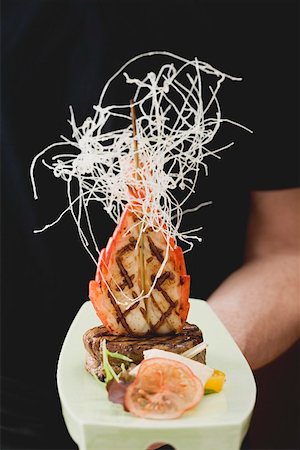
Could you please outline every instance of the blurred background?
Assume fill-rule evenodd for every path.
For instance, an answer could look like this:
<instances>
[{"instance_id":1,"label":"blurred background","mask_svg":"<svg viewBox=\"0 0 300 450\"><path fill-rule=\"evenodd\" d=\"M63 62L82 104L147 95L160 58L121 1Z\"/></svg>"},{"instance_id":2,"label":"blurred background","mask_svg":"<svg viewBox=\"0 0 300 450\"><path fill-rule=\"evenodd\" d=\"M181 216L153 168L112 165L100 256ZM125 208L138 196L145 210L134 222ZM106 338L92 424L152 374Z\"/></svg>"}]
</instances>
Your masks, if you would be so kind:
<instances>
[{"instance_id":1,"label":"blurred background","mask_svg":"<svg viewBox=\"0 0 300 450\"><path fill-rule=\"evenodd\" d=\"M234 141L234 147L223 152L221 160L208 157L209 177L200 176L196 193L190 207L209 200L214 203L187 218L186 229L203 225L202 242L186 255L186 263L192 279L191 296L204 299L243 261L243 249L251 190L271 190L297 186L296 119L295 89L297 84L297 1L222 1L72 0L2 0L2 321L2 449L76 449L66 430L61 415L55 380L57 359L65 335L80 306L87 300L88 281L94 277L95 266L83 248L70 215L66 215L59 224L42 234L34 235L32 231L55 219L66 206L65 185L41 164L35 168L40 200L34 201L29 176L29 167L34 156L51 143L58 141L61 134L71 137L68 106L72 104L78 124L91 114L106 80L128 59L145 51L166 50L187 58L196 57L231 75L244 77L242 82L225 81L219 98L224 116L245 125L254 131L253 135L229 124L222 126L211 148ZM251 427L244 444L246 449L295 449L299 447L297 432L299 369L297 362L298 349L294 347L277 361L255 373L258 385L258 398ZM93 211L99 248L104 247L115 226L109 217L100 209ZM124 92L120 85L108 94L108 102L124 101Z\"/></svg>"}]
</instances>

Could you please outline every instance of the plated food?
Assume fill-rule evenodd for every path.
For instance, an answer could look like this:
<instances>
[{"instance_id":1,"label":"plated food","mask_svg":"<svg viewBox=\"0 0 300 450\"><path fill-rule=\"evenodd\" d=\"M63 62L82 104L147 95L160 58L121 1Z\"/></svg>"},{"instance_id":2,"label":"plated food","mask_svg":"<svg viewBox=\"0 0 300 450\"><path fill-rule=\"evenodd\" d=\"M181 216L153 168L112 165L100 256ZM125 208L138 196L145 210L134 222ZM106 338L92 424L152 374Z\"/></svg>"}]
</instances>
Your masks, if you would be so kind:
<instances>
[{"instance_id":1,"label":"plated food","mask_svg":"<svg viewBox=\"0 0 300 450\"><path fill-rule=\"evenodd\" d=\"M189 277L186 272L182 249L177 246L174 239L168 240L162 233L146 228L140 237L138 230L139 217L127 207L124 211L121 220L107 246L100 253L96 275L96 279L90 282L90 298L97 314L104 325L90 329L84 335L83 340L87 352L86 369L99 380L107 383L108 397L111 401L122 404L126 410L137 416L149 419L175 419L198 404L204 395L206 382L213 377L214 370L205 366L205 356L206 348L201 331L197 326L186 323L189 307ZM161 275L156 277L162 267ZM143 241L142 248L138 241ZM142 295L151 292L147 297ZM223 373L222 386L225 378Z\"/></svg>"},{"instance_id":2,"label":"plated food","mask_svg":"<svg viewBox=\"0 0 300 450\"><path fill-rule=\"evenodd\" d=\"M62 141L49 146L34 158L30 171L35 199L37 195L34 172L38 159L57 147L71 146L72 152L65 151L41 162L56 176L66 182L68 205L58 218L37 232L41 232L55 224L68 212L72 214L81 242L97 266L95 278L89 283L89 297L102 324L86 331L83 338L87 354L86 368L98 380L105 382L110 399L122 403L125 409L140 417L165 419L176 418L197 405L205 394L222 390L225 375L205 365L206 346L200 328L188 323L190 280L184 261L184 252L192 249L195 241L200 241L201 225L194 230L181 231L180 226L185 214L193 213L207 204L186 207L191 196L195 191L198 177L202 170L207 175L206 155L218 158L220 151L231 146L233 142L216 149L207 148L224 121L246 128L222 116L217 96L222 83L227 79L236 81L241 79L226 74L196 58L189 60L167 52L149 52L131 59L114 74L103 88L93 117L88 117L81 126L77 125L71 107L72 140L62 136ZM100 203L117 225L104 250L99 250L88 210L91 203ZM125 82L133 88L132 100L124 105L108 105L105 96L118 76L124 76ZM139 78L129 74L143 58L167 59L156 72L149 71ZM205 97L203 75L216 80L213 86L209 83ZM74 180L77 186L72 189Z\"/></svg>"}]
</instances>

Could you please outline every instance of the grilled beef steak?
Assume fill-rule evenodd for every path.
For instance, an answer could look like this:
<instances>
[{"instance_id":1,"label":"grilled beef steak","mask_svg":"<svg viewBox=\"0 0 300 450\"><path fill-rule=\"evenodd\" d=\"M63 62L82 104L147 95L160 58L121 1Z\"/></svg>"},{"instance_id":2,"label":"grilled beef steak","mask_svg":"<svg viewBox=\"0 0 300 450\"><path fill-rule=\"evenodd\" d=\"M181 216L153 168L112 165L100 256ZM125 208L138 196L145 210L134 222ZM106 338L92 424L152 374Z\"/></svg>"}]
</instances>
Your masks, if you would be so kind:
<instances>
[{"instance_id":1,"label":"grilled beef steak","mask_svg":"<svg viewBox=\"0 0 300 450\"><path fill-rule=\"evenodd\" d=\"M103 379L102 364L102 348L101 343L105 338L108 351L118 352L129 357L133 360L133 364L138 365L143 359L143 351L154 348L180 354L200 343L203 342L203 338L202 333L197 326L186 323L181 333L161 336L144 337L118 336L112 334L103 326L95 327L87 331L83 337L83 342L88 353L88 357L86 361L86 366L87 370L101 379ZM110 362L116 373L120 373L120 367L121 361L111 357ZM205 350L192 359L205 363Z\"/></svg>"}]
</instances>

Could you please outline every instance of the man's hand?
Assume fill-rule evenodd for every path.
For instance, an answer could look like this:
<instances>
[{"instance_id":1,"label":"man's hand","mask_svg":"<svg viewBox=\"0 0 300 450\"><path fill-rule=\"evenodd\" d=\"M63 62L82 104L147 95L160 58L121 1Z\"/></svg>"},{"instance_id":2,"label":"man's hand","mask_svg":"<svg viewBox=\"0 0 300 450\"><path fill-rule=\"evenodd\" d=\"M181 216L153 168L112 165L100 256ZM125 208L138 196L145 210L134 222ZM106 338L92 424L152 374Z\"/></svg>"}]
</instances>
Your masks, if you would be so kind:
<instances>
[{"instance_id":1,"label":"man's hand","mask_svg":"<svg viewBox=\"0 0 300 450\"><path fill-rule=\"evenodd\" d=\"M228 329L244 354L253 369L263 366L274 359L289 348L299 337L300 331L300 189L285 189L287 190L253 192L251 199L251 209L249 219L244 265L225 280L209 298L209 303Z\"/></svg>"}]
</instances>

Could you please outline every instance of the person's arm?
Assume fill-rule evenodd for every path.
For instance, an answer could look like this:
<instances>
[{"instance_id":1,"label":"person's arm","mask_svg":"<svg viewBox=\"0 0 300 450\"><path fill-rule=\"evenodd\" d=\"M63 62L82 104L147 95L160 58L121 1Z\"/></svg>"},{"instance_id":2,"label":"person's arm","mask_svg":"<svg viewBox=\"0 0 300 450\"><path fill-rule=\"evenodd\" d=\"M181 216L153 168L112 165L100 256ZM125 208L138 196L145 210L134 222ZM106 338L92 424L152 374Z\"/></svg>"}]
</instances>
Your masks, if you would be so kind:
<instances>
[{"instance_id":1,"label":"person's arm","mask_svg":"<svg viewBox=\"0 0 300 450\"><path fill-rule=\"evenodd\" d=\"M288 189L277 191L257 191L252 193L251 204L244 265L225 280L209 298L209 304L223 322L244 354L250 365L254 369L261 367L277 357L291 346L300 336L300 219L299 215L300 199L300 189Z\"/></svg>"}]
</instances>

